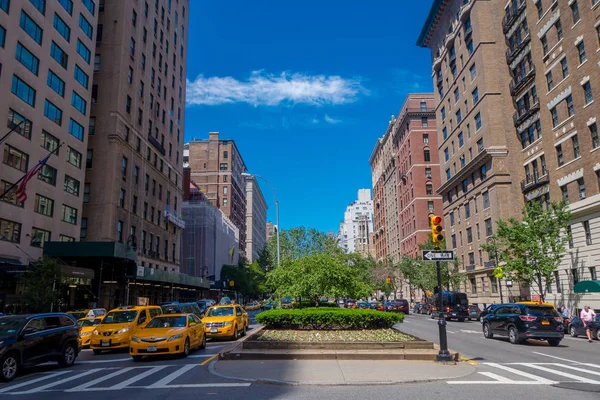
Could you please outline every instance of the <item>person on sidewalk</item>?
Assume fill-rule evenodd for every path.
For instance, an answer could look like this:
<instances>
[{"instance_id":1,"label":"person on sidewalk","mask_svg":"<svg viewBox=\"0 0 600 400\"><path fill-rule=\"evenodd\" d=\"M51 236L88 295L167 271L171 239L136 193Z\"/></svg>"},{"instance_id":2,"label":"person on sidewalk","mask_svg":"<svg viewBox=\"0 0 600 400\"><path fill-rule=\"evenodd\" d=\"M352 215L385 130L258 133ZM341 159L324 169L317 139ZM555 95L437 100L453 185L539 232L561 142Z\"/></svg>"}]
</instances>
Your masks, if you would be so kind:
<instances>
[{"instance_id":1,"label":"person on sidewalk","mask_svg":"<svg viewBox=\"0 0 600 400\"><path fill-rule=\"evenodd\" d=\"M569 309L563 304L561 308L562 316L565 318L569 318Z\"/></svg>"},{"instance_id":2,"label":"person on sidewalk","mask_svg":"<svg viewBox=\"0 0 600 400\"><path fill-rule=\"evenodd\" d=\"M592 323L596 317L596 313L586 305L582 311L580 317L582 321L588 337L589 343L592 343Z\"/></svg>"}]
</instances>

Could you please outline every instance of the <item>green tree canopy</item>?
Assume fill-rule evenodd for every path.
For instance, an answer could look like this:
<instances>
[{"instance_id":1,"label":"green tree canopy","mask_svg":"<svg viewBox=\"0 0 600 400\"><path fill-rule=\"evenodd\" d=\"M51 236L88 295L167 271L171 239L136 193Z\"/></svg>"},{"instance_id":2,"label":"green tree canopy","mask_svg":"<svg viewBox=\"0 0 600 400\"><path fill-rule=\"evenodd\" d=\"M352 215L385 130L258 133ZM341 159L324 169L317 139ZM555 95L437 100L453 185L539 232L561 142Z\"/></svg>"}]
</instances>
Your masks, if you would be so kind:
<instances>
[{"instance_id":1,"label":"green tree canopy","mask_svg":"<svg viewBox=\"0 0 600 400\"><path fill-rule=\"evenodd\" d=\"M329 237L324 233L312 228L301 227L298 227L287 230L283 230L279 232L280 238L280 256L282 264L286 260L292 260L311 255L324 253L331 254L341 254L342 252L335 239ZM271 263L275 266L277 262L277 240L276 235L268 240L267 245L270 257Z\"/></svg>"},{"instance_id":2,"label":"green tree canopy","mask_svg":"<svg viewBox=\"0 0 600 400\"><path fill-rule=\"evenodd\" d=\"M57 260L53 258L45 257L30 265L31 268L21 277L21 282L24 286L24 297L28 305L29 311L34 313L51 311L52 307L60 297L59 292L62 278L60 265Z\"/></svg>"}]
</instances>

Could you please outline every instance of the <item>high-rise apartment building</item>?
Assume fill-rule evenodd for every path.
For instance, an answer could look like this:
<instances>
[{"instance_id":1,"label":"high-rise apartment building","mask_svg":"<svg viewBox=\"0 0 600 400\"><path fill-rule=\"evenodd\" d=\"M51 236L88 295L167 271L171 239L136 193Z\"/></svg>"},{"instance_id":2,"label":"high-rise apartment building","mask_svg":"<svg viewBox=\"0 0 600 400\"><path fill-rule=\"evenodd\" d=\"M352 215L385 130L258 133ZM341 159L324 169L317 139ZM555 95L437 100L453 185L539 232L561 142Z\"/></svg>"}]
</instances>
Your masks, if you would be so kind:
<instances>
[{"instance_id":1,"label":"high-rise apartment building","mask_svg":"<svg viewBox=\"0 0 600 400\"><path fill-rule=\"evenodd\" d=\"M266 240L268 241L271 237L275 236L276 230L277 229L276 225L271 222L268 222L266 225Z\"/></svg>"},{"instance_id":2,"label":"high-rise apartment building","mask_svg":"<svg viewBox=\"0 0 600 400\"><path fill-rule=\"evenodd\" d=\"M420 253L420 246L430 238L431 232L428 215L433 212L442 216L442 197L435 191L440 185L440 167L437 149L437 137L435 113L436 100L434 94L409 94L407 97L396 121L393 133L397 174L400 241L399 249L401 254L416 258Z\"/></svg>"},{"instance_id":3,"label":"high-rise apartment building","mask_svg":"<svg viewBox=\"0 0 600 400\"><path fill-rule=\"evenodd\" d=\"M246 183L243 175L246 171L246 166L233 140L220 140L218 132L209 132L209 140L200 140L194 139L185 145L185 154L184 164L191 168L191 178L213 204L223 211L228 218L239 228L239 251L244 254L246 250Z\"/></svg>"},{"instance_id":4,"label":"high-rise apartment building","mask_svg":"<svg viewBox=\"0 0 600 400\"><path fill-rule=\"evenodd\" d=\"M370 189L359 189L357 199L348 205L344 214L344 219L340 226L340 231L338 235L339 241L339 246L347 253L359 252L365 255L369 254L369 236L373 231L373 205Z\"/></svg>"},{"instance_id":5,"label":"high-rise apartment building","mask_svg":"<svg viewBox=\"0 0 600 400\"><path fill-rule=\"evenodd\" d=\"M28 183L26 189L27 199L22 203L15 197L15 187L0 200L0 264L27 264L41 257L44 244L50 241L78 241L81 227L82 205L86 198L85 159L88 142L96 26L99 12L94 1L50 1L0 0L0 91L4 94L0 99L0 115L5 123L0 134L2 158L0 169L1 188L2 194L52 152L46 164ZM5 136L12 129L12 134Z\"/></svg>"},{"instance_id":6,"label":"high-rise apartment building","mask_svg":"<svg viewBox=\"0 0 600 400\"><path fill-rule=\"evenodd\" d=\"M266 246L266 216L268 207L256 178L253 176L245 176L246 218L246 257L251 262L258 259L259 253Z\"/></svg>"},{"instance_id":7,"label":"high-rise apartment building","mask_svg":"<svg viewBox=\"0 0 600 400\"><path fill-rule=\"evenodd\" d=\"M120 242L137 245L138 265L168 271L180 271L180 231L185 226L180 216L182 196L182 168L187 52L188 0L123 1L117 0L100 1L98 26L96 32L91 117L89 125L90 138L86 158L86 179L82 186L84 205L81 234L81 240L96 242Z\"/></svg>"}]
</instances>

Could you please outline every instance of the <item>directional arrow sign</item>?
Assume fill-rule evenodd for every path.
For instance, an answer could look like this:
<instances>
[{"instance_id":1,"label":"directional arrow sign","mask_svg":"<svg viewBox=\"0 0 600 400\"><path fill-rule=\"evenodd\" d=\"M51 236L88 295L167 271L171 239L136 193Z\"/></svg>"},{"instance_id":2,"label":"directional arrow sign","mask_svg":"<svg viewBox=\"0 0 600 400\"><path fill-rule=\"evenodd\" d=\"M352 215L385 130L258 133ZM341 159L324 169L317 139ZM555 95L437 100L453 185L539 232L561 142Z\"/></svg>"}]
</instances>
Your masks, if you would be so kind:
<instances>
[{"instance_id":1,"label":"directional arrow sign","mask_svg":"<svg viewBox=\"0 0 600 400\"><path fill-rule=\"evenodd\" d=\"M422 253L422 259L430 261L450 261L454 260L454 251L450 250L443 251L437 250L423 250Z\"/></svg>"}]
</instances>

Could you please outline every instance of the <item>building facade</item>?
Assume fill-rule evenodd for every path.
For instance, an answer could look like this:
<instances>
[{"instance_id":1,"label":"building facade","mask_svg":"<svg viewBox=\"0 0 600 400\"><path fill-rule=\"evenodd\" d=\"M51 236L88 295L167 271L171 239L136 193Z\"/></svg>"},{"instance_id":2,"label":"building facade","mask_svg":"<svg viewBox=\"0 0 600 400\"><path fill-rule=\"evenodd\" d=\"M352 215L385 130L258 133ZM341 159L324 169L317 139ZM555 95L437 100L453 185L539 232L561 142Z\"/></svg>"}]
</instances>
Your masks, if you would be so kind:
<instances>
[{"instance_id":1,"label":"building facade","mask_svg":"<svg viewBox=\"0 0 600 400\"><path fill-rule=\"evenodd\" d=\"M266 232L267 228L266 221L267 211L268 207L256 178L253 176L245 176L246 202L246 256L250 262L258 259L259 253L266 245Z\"/></svg>"},{"instance_id":2,"label":"building facade","mask_svg":"<svg viewBox=\"0 0 600 400\"><path fill-rule=\"evenodd\" d=\"M1 189L3 194L29 171L34 169L40 160L51 154L45 165L28 183L26 189L27 199L21 202L15 197L16 187L6 193L0 201L0 264L27 264L41 257L44 244L50 241L78 241L81 227L82 206L85 199L85 158L88 142L96 26L99 12L92 1L62 2L0 1L0 89L4 94L0 100L0 114L6 123L0 137L0 148L4 161L0 169Z\"/></svg>"},{"instance_id":3,"label":"building facade","mask_svg":"<svg viewBox=\"0 0 600 400\"><path fill-rule=\"evenodd\" d=\"M347 253L358 252L365 255L369 255L369 235L373 230L373 203L371 197L371 193L370 189L358 189L357 200L348 205L344 214L344 218L343 223L340 223L339 244L342 249Z\"/></svg>"},{"instance_id":4,"label":"building facade","mask_svg":"<svg viewBox=\"0 0 600 400\"><path fill-rule=\"evenodd\" d=\"M276 230L277 229L276 225L271 222L268 222L266 225L266 240L268 241L271 237L275 236Z\"/></svg>"},{"instance_id":5,"label":"building facade","mask_svg":"<svg viewBox=\"0 0 600 400\"><path fill-rule=\"evenodd\" d=\"M440 185L440 167L437 149L437 137L435 113L436 100L434 94L409 94L397 118L393 132L393 141L396 152L397 185L399 218L400 240L399 250L401 254L416 258L420 256L420 245L428 241L431 235L428 215L433 212L442 216L442 197L435 191Z\"/></svg>"},{"instance_id":6,"label":"building facade","mask_svg":"<svg viewBox=\"0 0 600 400\"><path fill-rule=\"evenodd\" d=\"M243 175L246 171L246 166L234 141L219 139L219 132L209 132L209 140L199 140L195 139L185 144L187 157L183 162L191 168L191 178L214 205L224 212L231 222L239 228L239 251L245 254L246 250L246 183Z\"/></svg>"}]
</instances>

